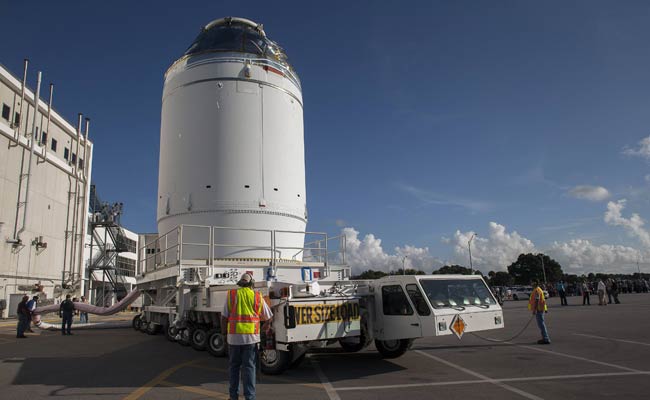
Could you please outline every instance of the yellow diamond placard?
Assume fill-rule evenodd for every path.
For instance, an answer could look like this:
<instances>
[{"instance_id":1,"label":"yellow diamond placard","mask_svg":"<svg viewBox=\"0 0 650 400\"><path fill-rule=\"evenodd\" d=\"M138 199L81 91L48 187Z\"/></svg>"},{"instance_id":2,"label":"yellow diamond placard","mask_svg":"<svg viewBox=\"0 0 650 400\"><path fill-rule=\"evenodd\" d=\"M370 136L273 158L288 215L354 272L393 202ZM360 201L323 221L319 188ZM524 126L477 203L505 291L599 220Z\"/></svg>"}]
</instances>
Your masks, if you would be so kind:
<instances>
[{"instance_id":1,"label":"yellow diamond placard","mask_svg":"<svg viewBox=\"0 0 650 400\"><path fill-rule=\"evenodd\" d=\"M467 325L460 315L458 314L457 314L452 321L450 328L451 331L457 336L459 340L461 339L466 329Z\"/></svg>"}]
</instances>

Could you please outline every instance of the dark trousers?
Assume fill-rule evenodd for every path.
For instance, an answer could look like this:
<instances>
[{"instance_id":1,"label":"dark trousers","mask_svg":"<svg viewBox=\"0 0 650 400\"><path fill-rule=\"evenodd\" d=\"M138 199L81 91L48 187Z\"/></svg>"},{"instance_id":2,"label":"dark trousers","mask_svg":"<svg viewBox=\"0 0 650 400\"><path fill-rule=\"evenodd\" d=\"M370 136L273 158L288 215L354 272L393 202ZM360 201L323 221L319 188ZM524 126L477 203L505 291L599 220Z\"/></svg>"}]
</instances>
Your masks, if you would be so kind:
<instances>
[{"instance_id":1,"label":"dark trousers","mask_svg":"<svg viewBox=\"0 0 650 400\"><path fill-rule=\"evenodd\" d=\"M22 315L18 315L17 330L17 337L23 337L25 332L29 327L30 322L28 317L25 315L20 314Z\"/></svg>"},{"instance_id":2,"label":"dark trousers","mask_svg":"<svg viewBox=\"0 0 650 400\"><path fill-rule=\"evenodd\" d=\"M566 292L564 291L560 291L559 294L561 301L561 305L568 305L566 294Z\"/></svg>"},{"instance_id":3,"label":"dark trousers","mask_svg":"<svg viewBox=\"0 0 650 400\"><path fill-rule=\"evenodd\" d=\"M62 317L62 323L61 328L62 334L70 334L71 332L71 327L73 318L73 314L63 314Z\"/></svg>"},{"instance_id":4,"label":"dark trousers","mask_svg":"<svg viewBox=\"0 0 650 400\"><path fill-rule=\"evenodd\" d=\"M583 294L583 305L590 305L590 297L589 293L585 292Z\"/></svg>"}]
</instances>

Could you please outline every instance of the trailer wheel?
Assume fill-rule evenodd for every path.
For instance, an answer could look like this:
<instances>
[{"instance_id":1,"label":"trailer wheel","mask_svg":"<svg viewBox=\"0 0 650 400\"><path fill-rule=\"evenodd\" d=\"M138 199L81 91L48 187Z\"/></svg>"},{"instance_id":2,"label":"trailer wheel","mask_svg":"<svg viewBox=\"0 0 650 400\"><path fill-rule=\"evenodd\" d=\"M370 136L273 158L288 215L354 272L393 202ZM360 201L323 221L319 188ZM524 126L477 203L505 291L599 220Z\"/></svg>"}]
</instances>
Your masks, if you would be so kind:
<instances>
[{"instance_id":1,"label":"trailer wheel","mask_svg":"<svg viewBox=\"0 0 650 400\"><path fill-rule=\"evenodd\" d=\"M176 341L176 337L178 334L178 328L177 328L172 324L170 325L169 325L165 331L165 335L168 340L174 342Z\"/></svg>"},{"instance_id":2,"label":"trailer wheel","mask_svg":"<svg viewBox=\"0 0 650 400\"><path fill-rule=\"evenodd\" d=\"M357 352L361 350L366 347L366 340L364 334L359 336L339 339L339 343L345 352Z\"/></svg>"},{"instance_id":3,"label":"trailer wheel","mask_svg":"<svg viewBox=\"0 0 650 400\"><path fill-rule=\"evenodd\" d=\"M207 344L206 348L209 353L214 356L219 357L225 357L227 349L227 344L225 338L218 329L213 329L207 332Z\"/></svg>"},{"instance_id":4,"label":"trailer wheel","mask_svg":"<svg viewBox=\"0 0 650 400\"><path fill-rule=\"evenodd\" d=\"M149 322L146 327L146 333L150 335L156 335L158 332L161 326L153 322Z\"/></svg>"},{"instance_id":5,"label":"trailer wheel","mask_svg":"<svg viewBox=\"0 0 650 400\"><path fill-rule=\"evenodd\" d=\"M137 315L133 318L132 322L132 326L134 330L139 331L140 329L141 323L142 325L141 315Z\"/></svg>"},{"instance_id":6,"label":"trailer wheel","mask_svg":"<svg viewBox=\"0 0 650 400\"><path fill-rule=\"evenodd\" d=\"M191 345L191 341L193 330L193 329L188 327L188 328L180 330L180 338L177 342L184 346L189 346Z\"/></svg>"},{"instance_id":7,"label":"trailer wheel","mask_svg":"<svg viewBox=\"0 0 650 400\"><path fill-rule=\"evenodd\" d=\"M206 330L202 328L195 328L191 334L191 347L198 351L202 351L206 350L208 336Z\"/></svg>"},{"instance_id":8,"label":"trailer wheel","mask_svg":"<svg viewBox=\"0 0 650 400\"><path fill-rule=\"evenodd\" d=\"M292 355L290 351L282 351L275 349L265 350L261 352L261 369L264 374L271 375L276 375L280 374L286 370L289 366L292 360Z\"/></svg>"},{"instance_id":9,"label":"trailer wheel","mask_svg":"<svg viewBox=\"0 0 650 400\"><path fill-rule=\"evenodd\" d=\"M142 333L146 333L148 328L149 322L143 319L141 319L141 323L139 327L139 331Z\"/></svg>"},{"instance_id":10,"label":"trailer wheel","mask_svg":"<svg viewBox=\"0 0 650 400\"><path fill-rule=\"evenodd\" d=\"M410 339L381 340L375 339L375 345L380 354L385 358L395 358L400 356L404 354L412 343Z\"/></svg>"}]
</instances>

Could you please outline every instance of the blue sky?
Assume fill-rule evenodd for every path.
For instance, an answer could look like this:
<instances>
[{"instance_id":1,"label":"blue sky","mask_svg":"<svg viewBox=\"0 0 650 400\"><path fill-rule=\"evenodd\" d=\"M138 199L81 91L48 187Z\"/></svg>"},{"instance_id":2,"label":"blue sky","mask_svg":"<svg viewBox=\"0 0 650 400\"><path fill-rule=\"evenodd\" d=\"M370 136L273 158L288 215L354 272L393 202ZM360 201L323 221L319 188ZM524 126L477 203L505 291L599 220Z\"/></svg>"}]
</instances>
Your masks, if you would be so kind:
<instances>
[{"instance_id":1,"label":"blue sky","mask_svg":"<svg viewBox=\"0 0 650 400\"><path fill-rule=\"evenodd\" d=\"M558 259L570 272L636 270L636 260L641 259L641 268L650 271L650 237L645 222L650 216L650 138L650 91L650 54L647 45L650 34L650 4L642 1L551 1L293 2L121 2L3 2L0 20L0 61L19 76L24 56L31 60L33 82L36 68L44 71L44 82L55 82L55 107L72 122L79 111L91 118L91 134L96 146L93 180L104 199L125 202L124 223L134 231L154 231L161 91L165 69L189 46L203 24L224 16L241 16L263 23L268 36L283 45L303 84L309 221L308 229L335 233L346 227L355 268L395 268L405 254L411 266L430 270L445 262L467 263L467 239L476 231L473 254L480 270L502 269L522 251L545 252Z\"/></svg>"}]
</instances>

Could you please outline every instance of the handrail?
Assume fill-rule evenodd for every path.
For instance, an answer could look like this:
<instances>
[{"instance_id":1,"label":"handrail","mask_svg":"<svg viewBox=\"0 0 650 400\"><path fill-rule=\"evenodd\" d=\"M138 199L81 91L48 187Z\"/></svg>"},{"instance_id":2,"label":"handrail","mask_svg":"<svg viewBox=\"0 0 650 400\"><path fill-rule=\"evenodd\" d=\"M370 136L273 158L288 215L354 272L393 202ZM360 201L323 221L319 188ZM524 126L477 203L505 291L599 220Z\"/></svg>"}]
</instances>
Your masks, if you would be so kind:
<instances>
[{"instance_id":1,"label":"handrail","mask_svg":"<svg viewBox=\"0 0 650 400\"><path fill-rule=\"evenodd\" d=\"M296 260L302 253L304 261L310 260L324 263L328 274L330 259L337 263L342 261L345 266L345 255L346 239L345 235L330 236L323 232L283 230L200 225L187 224L177 226L166 233L140 247L140 272L145 274L147 265L154 259L154 270L163 265L167 266L172 260L168 257L175 257L175 265L180 267L186 255L193 260L205 260L207 266L213 266L216 259L222 260L231 258L236 259L238 253L245 253L250 251L267 252L271 266L277 269L277 264L283 260ZM265 235L249 238L249 243L230 244L226 242L218 242L219 232L257 232ZM294 239L284 242L284 238L291 235L318 235L317 239L306 242L301 246L296 244ZM295 252L291 257L282 257L283 252ZM330 246L331 241L338 241L338 245ZM185 237L192 237L191 241L184 242ZM153 248L153 253L145 253ZM204 267L197 265L189 268ZM232 249L218 251L218 249ZM171 236L176 232L176 237ZM246 255L242 258L250 258ZM260 258L259 255L252 258Z\"/></svg>"}]
</instances>

